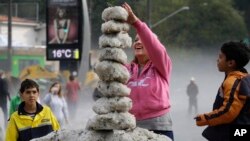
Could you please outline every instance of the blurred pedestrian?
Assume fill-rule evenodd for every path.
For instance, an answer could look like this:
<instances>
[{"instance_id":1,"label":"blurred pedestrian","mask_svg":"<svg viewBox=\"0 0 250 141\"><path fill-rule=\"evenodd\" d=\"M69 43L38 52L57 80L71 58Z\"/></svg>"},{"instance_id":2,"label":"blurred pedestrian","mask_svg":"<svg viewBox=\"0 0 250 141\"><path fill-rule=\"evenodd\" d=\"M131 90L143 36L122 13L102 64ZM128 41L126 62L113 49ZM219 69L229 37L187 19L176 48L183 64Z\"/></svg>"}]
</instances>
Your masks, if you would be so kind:
<instances>
[{"instance_id":1,"label":"blurred pedestrian","mask_svg":"<svg viewBox=\"0 0 250 141\"><path fill-rule=\"evenodd\" d=\"M52 84L49 90L49 93L45 95L44 100L43 98L43 103L50 107L52 111L56 117L59 123L61 128L63 128L65 125L65 123L68 123L68 107L65 99L63 93L62 95L62 91L61 84L58 82L56 82Z\"/></svg>"},{"instance_id":2,"label":"blurred pedestrian","mask_svg":"<svg viewBox=\"0 0 250 141\"><path fill-rule=\"evenodd\" d=\"M41 137L46 135L53 131L59 130L60 126L56 118L52 112L49 107L40 105L37 101L37 100L39 96L39 88L38 84L34 81L30 79L25 79L21 84L20 91L19 89L20 96L23 101L19 106L17 111L14 112L11 116L7 127L5 139L7 141L27 141L32 139Z\"/></svg>"},{"instance_id":3,"label":"blurred pedestrian","mask_svg":"<svg viewBox=\"0 0 250 141\"><path fill-rule=\"evenodd\" d=\"M189 98L189 102L188 111L189 114L192 114L192 110L194 107L194 111L196 115L198 111L197 97L199 90L198 92L198 87L196 83L195 82L195 78L193 77L191 77L190 82L187 87L187 90L186 91Z\"/></svg>"},{"instance_id":4,"label":"blurred pedestrian","mask_svg":"<svg viewBox=\"0 0 250 141\"><path fill-rule=\"evenodd\" d=\"M73 118L75 117L76 112L79 98L79 94L78 94L80 89L80 85L78 81L74 79L76 78L75 77L74 75L70 75L69 78L69 80L66 85L66 98L68 106L69 115Z\"/></svg>"},{"instance_id":5,"label":"blurred pedestrian","mask_svg":"<svg viewBox=\"0 0 250 141\"><path fill-rule=\"evenodd\" d=\"M18 87L20 86L21 82L18 78L12 77L12 79L10 83L8 84L12 83L11 88L15 90L12 90L13 93L11 94L16 94L15 96L11 98L10 103L9 114L9 118L11 115L11 114L15 112L16 111L17 111L19 105L22 101L20 95L18 91Z\"/></svg>"},{"instance_id":6,"label":"blurred pedestrian","mask_svg":"<svg viewBox=\"0 0 250 141\"><path fill-rule=\"evenodd\" d=\"M9 117L12 115L10 114L12 114L19 109L18 108L19 105L22 101L20 95L19 94L11 98L10 102Z\"/></svg>"},{"instance_id":7,"label":"blurred pedestrian","mask_svg":"<svg viewBox=\"0 0 250 141\"><path fill-rule=\"evenodd\" d=\"M130 72L131 76L127 84L128 87L131 88L130 98L132 99L133 105L130 111L136 118L137 126L148 129L156 133L162 134L167 136L173 140L172 122L170 114L170 101L169 99L170 95L169 91L170 77L172 69L172 62L164 46L157 37L146 24L139 19L133 12L130 6L126 2L122 5L128 13L128 17L127 22L133 26L136 29L137 33L133 46L135 58L127 67Z\"/></svg>"},{"instance_id":8,"label":"blurred pedestrian","mask_svg":"<svg viewBox=\"0 0 250 141\"><path fill-rule=\"evenodd\" d=\"M229 141L230 131L230 126L237 124L245 124L250 122L249 110L244 107L247 99L244 95L239 93L239 85L238 84L239 80L247 75L246 69L244 68L249 61L250 49L244 44L240 42L227 42L222 45L220 52L218 56L217 63L218 70L225 73L225 78L219 88L215 101L213 105L213 111L202 114L200 114L195 117L197 126L203 126L208 125L208 127L204 130L202 134L207 140L212 141Z\"/></svg>"},{"instance_id":9,"label":"blurred pedestrian","mask_svg":"<svg viewBox=\"0 0 250 141\"><path fill-rule=\"evenodd\" d=\"M8 116L7 104L7 100L10 100L10 95L8 91L8 83L5 77L4 72L3 70L0 70L0 106L3 112L4 117L3 121L4 119L4 126L6 129Z\"/></svg>"}]
</instances>

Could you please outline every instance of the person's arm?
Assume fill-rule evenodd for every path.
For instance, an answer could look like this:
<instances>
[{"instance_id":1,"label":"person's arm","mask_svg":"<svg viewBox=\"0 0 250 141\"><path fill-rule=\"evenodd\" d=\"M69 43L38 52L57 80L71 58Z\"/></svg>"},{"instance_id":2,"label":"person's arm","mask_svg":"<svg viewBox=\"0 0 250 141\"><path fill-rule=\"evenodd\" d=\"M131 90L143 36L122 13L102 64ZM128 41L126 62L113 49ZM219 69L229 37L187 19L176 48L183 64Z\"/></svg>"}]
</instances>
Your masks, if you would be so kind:
<instances>
[{"instance_id":1,"label":"person's arm","mask_svg":"<svg viewBox=\"0 0 250 141\"><path fill-rule=\"evenodd\" d=\"M239 98L238 93L239 85L234 93L231 93L233 85L235 80L229 79L228 79L223 83L224 89L224 93L223 104L220 108L216 109L211 112L199 115L196 118L196 124L199 126L209 125L212 126L230 123L238 116L240 112L243 107L246 100L246 98Z\"/></svg>"},{"instance_id":2,"label":"person's arm","mask_svg":"<svg viewBox=\"0 0 250 141\"><path fill-rule=\"evenodd\" d=\"M49 109L50 112L51 122L53 130L56 131L60 129L60 125L57 120L55 116L51 110Z\"/></svg>"},{"instance_id":3,"label":"person's arm","mask_svg":"<svg viewBox=\"0 0 250 141\"><path fill-rule=\"evenodd\" d=\"M57 43L61 43L59 38L58 35L58 30L57 23L57 19L54 19L54 24L55 38Z\"/></svg>"},{"instance_id":4,"label":"person's arm","mask_svg":"<svg viewBox=\"0 0 250 141\"><path fill-rule=\"evenodd\" d=\"M64 97L62 98L63 102L63 109L62 109L64 116L64 120L65 118L66 123L68 123L69 116L67 103Z\"/></svg>"},{"instance_id":5,"label":"person's arm","mask_svg":"<svg viewBox=\"0 0 250 141\"><path fill-rule=\"evenodd\" d=\"M199 91L198 87L195 83L195 94L198 95Z\"/></svg>"},{"instance_id":6,"label":"person's arm","mask_svg":"<svg viewBox=\"0 0 250 141\"><path fill-rule=\"evenodd\" d=\"M150 59L153 63L158 71L167 81L169 80L170 72L172 68L172 62L169 56L166 51L165 47L164 46L159 40L157 37L146 24L140 21L133 12L129 5L126 3L124 3L123 6L128 13L129 16L128 17L127 22L134 26L138 34L143 45L146 49L148 53Z\"/></svg>"},{"instance_id":7,"label":"person's arm","mask_svg":"<svg viewBox=\"0 0 250 141\"><path fill-rule=\"evenodd\" d=\"M51 94L49 93L47 94L46 94L42 101L42 103L47 105L50 106L49 103L50 105L51 98Z\"/></svg>"},{"instance_id":8,"label":"person's arm","mask_svg":"<svg viewBox=\"0 0 250 141\"><path fill-rule=\"evenodd\" d=\"M79 81L75 81L77 82L77 89L80 90L81 90L81 83Z\"/></svg>"},{"instance_id":9,"label":"person's arm","mask_svg":"<svg viewBox=\"0 0 250 141\"><path fill-rule=\"evenodd\" d=\"M152 61L156 68L160 73L163 77L167 77L169 75L172 68L172 62L166 51L165 47L163 45L156 36L147 25L139 20L136 22L135 22L133 26L135 27L143 45L146 49L148 53L150 60Z\"/></svg>"},{"instance_id":10,"label":"person's arm","mask_svg":"<svg viewBox=\"0 0 250 141\"><path fill-rule=\"evenodd\" d=\"M10 118L9 122L8 120L8 125L6 130L5 141L17 141L18 137L18 133L17 128L15 122L13 118Z\"/></svg>"}]
</instances>

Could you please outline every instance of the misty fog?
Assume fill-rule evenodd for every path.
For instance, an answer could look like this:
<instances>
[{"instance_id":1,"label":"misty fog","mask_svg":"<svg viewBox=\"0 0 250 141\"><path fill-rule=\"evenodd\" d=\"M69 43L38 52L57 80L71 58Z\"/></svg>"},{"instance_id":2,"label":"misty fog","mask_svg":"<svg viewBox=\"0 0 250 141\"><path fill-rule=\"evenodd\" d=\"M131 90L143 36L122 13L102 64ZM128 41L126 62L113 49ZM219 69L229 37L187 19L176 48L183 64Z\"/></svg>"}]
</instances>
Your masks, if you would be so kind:
<instances>
[{"instance_id":1,"label":"misty fog","mask_svg":"<svg viewBox=\"0 0 250 141\"><path fill-rule=\"evenodd\" d=\"M211 111L212 107L218 88L223 80L224 78L224 73L217 71L216 61L219 50L218 46L218 50L210 51L204 51L192 49L185 49L167 50L173 62L173 69L171 79L171 86L170 84L171 92L170 97L171 97L173 126L175 141L206 141L201 135L204 127L197 127L195 124L195 120L193 119L196 114L192 113L188 115L188 98L186 92L186 88L189 82L191 77L194 77L199 89L198 100L198 113L203 113ZM85 124L91 117L95 115L92 108L94 102L92 96L93 89L85 88L84 89L80 96L81 97L80 102L78 106L78 112L76 118L69 121L70 122L67 126L68 129L74 129L85 128ZM3 125L3 115L0 111L0 122L1 128ZM131 52L128 55L131 61ZM248 64L247 69L250 70Z\"/></svg>"},{"instance_id":2,"label":"misty fog","mask_svg":"<svg viewBox=\"0 0 250 141\"><path fill-rule=\"evenodd\" d=\"M222 82L225 76L223 72L219 72L217 68L217 57L220 50L220 46L218 46L217 49L211 50L212 49L204 50L198 50L186 49L181 51L169 52L170 56L172 57L173 63L173 71L171 79L171 92L172 110L173 128L176 141L205 141L201 134L206 126L200 127L196 126L194 118L196 114L194 113L188 114L188 97L186 93L186 89L191 77L194 77L199 89L198 100L198 114L202 114L208 112L212 110L213 103L218 89ZM249 70L249 63L246 67L247 70Z\"/></svg>"},{"instance_id":3,"label":"misty fog","mask_svg":"<svg viewBox=\"0 0 250 141\"><path fill-rule=\"evenodd\" d=\"M175 52L171 54L173 62L173 71L171 79L171 89L172 111L173 125L175 137L176 141L206 141L201 135L202 131L203 131L204 127L198 127L196 126L194 118L196 114L194 113L188 113L188 97L186 93L186 89L191 77L194 77L199 90L198 97L197 96L198 104L198 113L202 114L203 113L211 111L212 107L213 101L217 93L218 88L225 75L217 70L216 62L218 51L194 51L187 49L181 53L185 52L189 55L183 56L179 52Z\"/></svg>"}]
</instances>

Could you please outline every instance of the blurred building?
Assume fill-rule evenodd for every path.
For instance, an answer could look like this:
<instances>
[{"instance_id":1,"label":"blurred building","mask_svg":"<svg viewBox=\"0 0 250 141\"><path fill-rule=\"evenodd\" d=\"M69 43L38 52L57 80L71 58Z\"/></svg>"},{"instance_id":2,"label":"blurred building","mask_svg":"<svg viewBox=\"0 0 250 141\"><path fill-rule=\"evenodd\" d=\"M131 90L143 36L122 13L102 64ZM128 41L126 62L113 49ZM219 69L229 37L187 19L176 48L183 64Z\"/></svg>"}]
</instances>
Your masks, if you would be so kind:
<instances>
[{"instance_id":1,"label":"blurred building","mask_svg":"<svg viewBox=\"0 0 250 141\"><path fill-rule=\"evenodd\" d=\"M46 31L45 24L41 23L38 23L34 21L16 17L12 17L12 37L13 41L11 42L13 43L12 45L16 47L24 47L37 46L41 46L46 44ZM4 15L0 16L0 38L1 38L0 42L0 46L7 46L7 42L8 28L8 17Z\"/></svg>"},{"instance_id":2,"label":"blurred building","mask_svg":"<svg viewBox=\"0 0 250 141\"><path fill-rule=\"evenodd\" d=\"M0 65L3 70L7 67L4 66L11 65L12 70L10 72L12 76L18 77L21 71L25 68L31 65L39 65L43 67L45 67L53 71L58 71L59 67L59 62L57 61L49 61L51 62L46 61L45 44L46 46L46 28L45 23L39 23L35 21L24 19L25 18L12 17L12 48L11 57L12 63L8 64L7 59L8 55L7 57L8 35L8 17L4 15L0 15Z\"/></svg>"}]
</instances>

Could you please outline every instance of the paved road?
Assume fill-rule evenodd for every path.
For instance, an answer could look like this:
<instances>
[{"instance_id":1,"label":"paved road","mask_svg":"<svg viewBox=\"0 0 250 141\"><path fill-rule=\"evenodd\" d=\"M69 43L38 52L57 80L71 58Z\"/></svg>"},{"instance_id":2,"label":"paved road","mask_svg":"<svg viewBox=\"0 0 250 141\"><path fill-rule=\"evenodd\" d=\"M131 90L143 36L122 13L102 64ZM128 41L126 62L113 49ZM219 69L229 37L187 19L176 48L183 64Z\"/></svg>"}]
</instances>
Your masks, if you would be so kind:
<instances>
[{"instance_id":1,"label":"paved road","mask_svg":"<svg viewBox=\"0 0 250 141\"><path fill-rule=\"evenodd\" d=\"M187 112L187 107L188 103L187 97L182 95L181 93L183 93L184 89L179 91L180 92L175 94L177 95L172 95L172 118L173 118L175 141L205 141L205 140L201 135L201 133L204 128L205 127L197 127L194 122L193 117L195 115L188 115ZM78 111L79 115L66 127L69 129L76 129L85 128L88 119L96 115L93 111L92 108L94 102L90 93L84 93L81 98L81 103L78 108ZM206 107L210 104L203 104L204 107L200 106L200 110L206 109Z\"/></svg>"},{"instance_id":2,"label":"paved road","mask_svg":"<svg viewBox=\"0 0 250 141\"><path fill-rule=\"evenodd\" d=\"M193 116L195 115L188 115L187 112L187 108L188 102L184 89L178 89L172 92L173 93L171 97L172 101L172 116L174 127L173 125L174 131L175 141L205 141L205 140L201 135L201 133L204 128L195 126L195 121L194 123ZM87 91L89 92L83 92L80 97L80 103L78 106L77 112L78 114L75 119L72 119L68 122L71 122L64 128L71 129L84 129L88 120L95 115L97 115L93 112L92 108L94 101L92 98L91 91ZM211 106L211 103L208 104L200 105L200 111L206 111L208 106ZM3 117L2 112L0 112L0 125L3 125ZM207 101L207 97L203 96L199 97ZM198 104L202 104L201 102ZM1 134L0 137L2 137Z\"/></svg>"}]
</instances>

